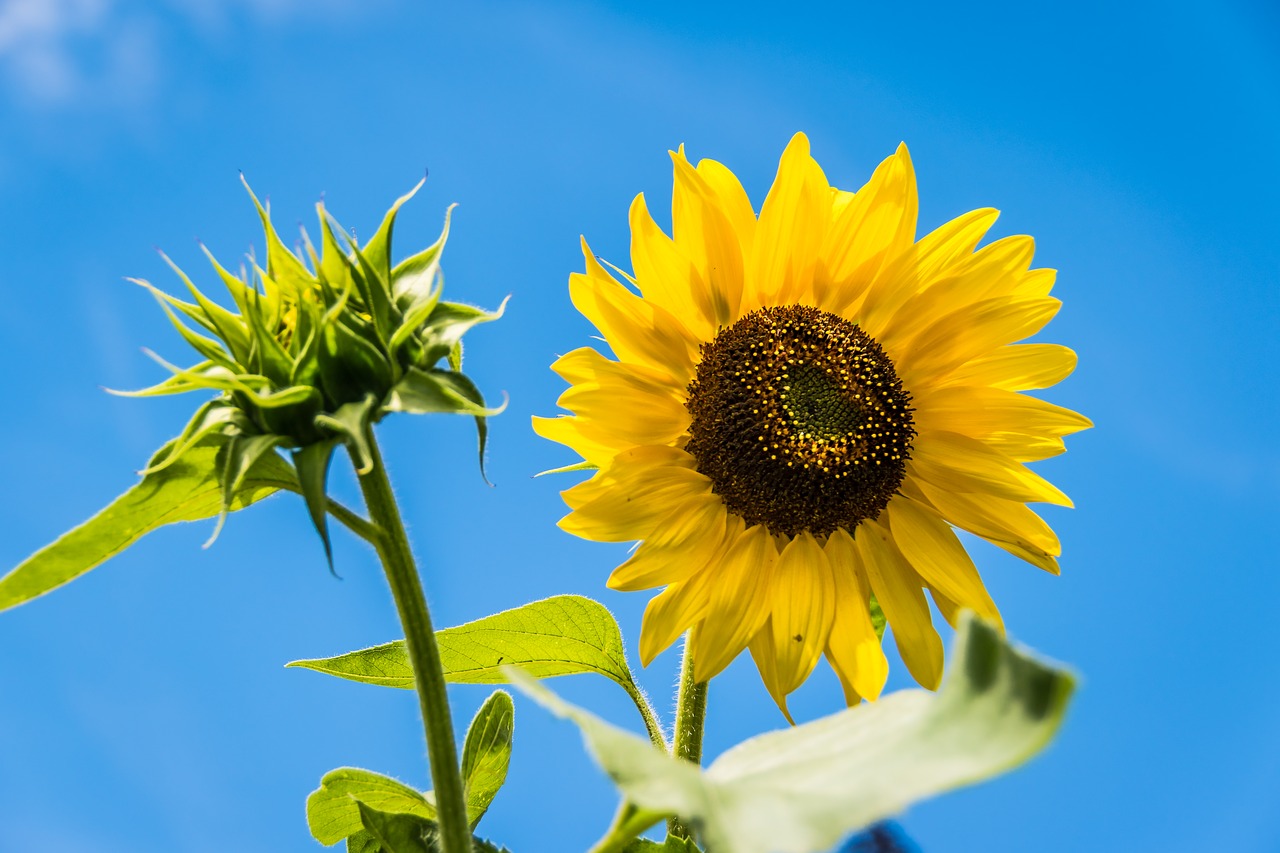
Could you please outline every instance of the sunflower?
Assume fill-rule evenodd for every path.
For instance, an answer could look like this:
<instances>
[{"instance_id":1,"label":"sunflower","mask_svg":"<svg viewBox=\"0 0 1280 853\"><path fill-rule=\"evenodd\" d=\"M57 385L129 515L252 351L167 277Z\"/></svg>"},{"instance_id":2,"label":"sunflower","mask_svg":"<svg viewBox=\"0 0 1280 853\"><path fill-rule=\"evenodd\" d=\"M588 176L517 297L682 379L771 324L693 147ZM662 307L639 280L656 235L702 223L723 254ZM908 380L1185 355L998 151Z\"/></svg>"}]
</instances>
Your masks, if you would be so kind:
<instances>
[{"instance_id":1,"label":"sunflower","mask_svg":"<svg viewBox=\"0 0 1280 853\"><path fill-rule=\"evenodd\" d=\"M850 704L879 697L889 669L871 614L879 605L910 674L927 689L939 685L944 655L925 594L952 625L963 607L1001 625L999 613L954 528L968 531L1055 575L1060 541L1027 502L1071 505L1068 497L1025 465L1064 452L1063 436L1092 425L1084 416L1019 392L1052 386L1073 371L1077 356L1063 345L1014 343L1037 333L1061 307L1049 294L1056 272L1030 268L1035 244L1027 235L1010 237L976 248L999 214L990 208L969 212L916 240L917 184L905 144L855 193L833 188L798 133L789 143L758 217L734 173L716 161L691 162L675 151L671 238L655 224L640 194L630 208L632 274L611 275L582 241L586 271L569 276L572 302L598 329L615 358L584 347L557 359L552 368L571 385L558 402L573 415L534 419L535 431L576 451L595 475L562 494L571 511L559 524L571 534L597 541L640 543L607 583L617 590L665 589L648 603L639 648L645 665L687 631L696 679L710 680L748 647L772 697L786 715L786 700L826 654Z\"/></svg>"}]
</instances>

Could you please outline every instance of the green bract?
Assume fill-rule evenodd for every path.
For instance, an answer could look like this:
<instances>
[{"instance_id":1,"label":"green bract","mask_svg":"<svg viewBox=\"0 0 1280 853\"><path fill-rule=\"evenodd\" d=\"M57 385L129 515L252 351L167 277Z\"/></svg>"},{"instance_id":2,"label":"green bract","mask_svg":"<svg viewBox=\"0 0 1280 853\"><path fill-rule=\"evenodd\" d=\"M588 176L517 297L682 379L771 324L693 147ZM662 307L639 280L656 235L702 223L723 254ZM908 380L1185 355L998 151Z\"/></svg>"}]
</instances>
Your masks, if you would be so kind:
<instances>
[{"instance_id":1,"label":"green bract","mask_svg":"<svg viewBox=\"0 0 1280 853\"><path fill-rule=\"evenodd\" d=\"M253 259L235 276L204 250L239 312L230 311L205 296L183 271L165 257L196 300L182 301L140 280L134 280L153 294L183 338L200 354L202 361L183 369L156 359L174 374L159 385L127 395L149 396L210 389L219 395L199 408L176 441L143 472L152 474L177 462L192 448L212 442L220 445L215 467L223 496L223 518L246 475L257 460L276 449L289 450L312 520L330 553L326 519L326 482L330 458L337 444L346 444L361 474L370 471L375 461L369 447L369 428L389 412L470 414L476 418L482 466L487 417L501 410L486 407L480 391L461 370L463 334L474 325L499 318L506 303L494 312L441 300L443 280L439 262L448 235L449 213L437 242L397 264L391 264L391 239L397 211L423 184L396 201L373 236L363 247L333 220L322 204L317 204L322 239L319 254L303 232L304 251L289 252L271 224L268 211L249 190L264 227L267 248L265 269Z\"/></svg>"}]
</instances>

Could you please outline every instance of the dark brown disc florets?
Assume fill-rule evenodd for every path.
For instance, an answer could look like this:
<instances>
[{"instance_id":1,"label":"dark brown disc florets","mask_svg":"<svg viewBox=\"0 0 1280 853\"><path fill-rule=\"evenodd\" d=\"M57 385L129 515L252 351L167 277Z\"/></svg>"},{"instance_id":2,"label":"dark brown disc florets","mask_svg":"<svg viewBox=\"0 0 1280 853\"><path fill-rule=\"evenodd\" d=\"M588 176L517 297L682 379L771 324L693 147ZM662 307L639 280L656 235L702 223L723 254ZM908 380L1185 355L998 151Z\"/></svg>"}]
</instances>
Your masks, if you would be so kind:
<instances>
[{"instance_id":1,"label":"dark brown disc florets","mask_svg":"<svg viewBox=\"0 0 1280 853\"><path fill-rule=\"evenodd\" d=\"M692 418L687 449L728 508L750 524L765 524L771 533L795 536L804 530L823 537L840 527L852 530L860 521L878 516L901 485L915 432L909 397L882 347L852 322L812 307L794 305L753 310L703 345L695 378L689 383L687 406Z\"/></svg>"}]
</instances>

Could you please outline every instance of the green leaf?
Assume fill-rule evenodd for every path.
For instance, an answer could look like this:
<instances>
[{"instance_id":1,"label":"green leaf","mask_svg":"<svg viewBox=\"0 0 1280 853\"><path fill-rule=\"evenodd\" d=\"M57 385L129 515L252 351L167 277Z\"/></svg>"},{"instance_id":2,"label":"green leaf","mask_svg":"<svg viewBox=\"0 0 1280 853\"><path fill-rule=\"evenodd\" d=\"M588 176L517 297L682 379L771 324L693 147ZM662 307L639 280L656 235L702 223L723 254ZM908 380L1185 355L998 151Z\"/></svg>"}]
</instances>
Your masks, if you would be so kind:
<instances>
[{"instance_id":1,"label":"green leaf","mask_svg":"<svg viewBox=\"0 0 1280 853\"><path fill-rule=\"evenodd\" d=\"M382 848L376 838L366 831L362 831L351 836L346 839L346 849L347 853L381 853Z\"/></svg>"},{"instance_id":2,"label":"green leaf","mask_svg":"<svg viewBox=\"0 0 1280 853\"><path fill-rule=\"evenodd\" d=\"M217 517L222 507L222 492L215 465L218 445L205 443L191 448L177 461L150 474L92 518L39 551L0 580L0 611L37 597L81 575L130 546L145 534L166 524ZM292 470L283 460L273 454L261 458L249 469L231 503L231 510L239 510L283 488L297 489ZM162 459L170 444L157 453Z\"/></svg>"},{"instance_id":3,"label":"green leaf","mask_svg":"<svg viewBox=\"0 0 1280 853\"><path fill-rule=\"evenodd\" d=\"M354 850L360 853L440 853L437 824L433 821L413 814L383 812L361 802L356 805L365 829L348 839L348 853ZM510 853L504 848L499 848L488 841L472 836L472 853Z\"/></svg>"},{"instance_id":4,"label":"green leaf","mask_svg":"<svg viewBox=\"0 0 1280 853\"><path fill-rule=\"evenodd\" d=\"M321 779L321 786L308 797L306 807L308 825L314 837L322 844L330 845L360 832L364 826L358 804L363 803L384 813L405 814L431 819L435 819L436 811L432 803L416 790L394 779L371 771L355 768L339 768L328 773Z\"/></svg>"},{"instance_id":5,"label":"green leaf","mask_svg":"<svg viewBox=\"0 0 1280 853\"><path fill-rule=\"evenodd\" d=\"M362 802L356 802L364 828L379 843L382 853L439 853L438 836L435 824L411 814L381 812L368 806Z\"/></svg>"},{"instance_id":6,"label":"green leaf","mask_svg":"<svg viewBox=\"0 0 1280 853\"><path fill-rule=\"evenodd\" d=\"M1071 675L1010 646L992 627L965 613L961 618L952 660L938 694L909 689L807 724L750 739L722 755L704 770L654 749L651 744L561 700L529 676L512 668L512 683L558 715L572 719L579 726L591 752L629 800L655 821L672 814L696 827L709 853L816 853L827 850L851 832L899 812L918 800L999 774L1028 760L1050 741L1058 729L1075 682Z\"/></svg>"},{"instance_id":7,"label":"green leaf","mask_svg":"<svg viewBox=\"0 0 1280 853\"><path fill-rule=\"evenodd\" d=\"M455 683L507 684L506 665L515 665L534 677L545 678L587 672L602 674L628 689L635 687L616 620L602 604L581 596L563 595L541 600L458 626L435 632L446 680ZM415 686L403 640L329 658L293 661L286 666L301 667L363 683L410 689Z\"/></svg>"},{"instance_id":8,"label":"green leaf","mask_svg":"<svg viewBox=\"0 0 1280 853\"><path fill-rule=\"evenodd\" d=\"M514 708L510 695L499 689L493 693L478 711L467 732L463 749L461 769L470 824L473 829L483 816L498 791L505 781L511 756L514 719Z\"/></svg>"},{"instance_id":9,"label":"green leaf","mask_svg":"<svg viewBox=\"0 0 1280 853\"><path fill-rule=\"evenodd\" d=\"M435 632L445 678L452 683L508 683L507 665L514 664L535 677L545 678L582 673L599 673L619 684L637 706L655 744L663 737L629 666L616 620L604 606L586 597L562 594L458 626ZM292 661L285 666L304 668L367 684L414 689L414 679L403 641L397 641L329 658Z\"/></svg>"}]
</instances>

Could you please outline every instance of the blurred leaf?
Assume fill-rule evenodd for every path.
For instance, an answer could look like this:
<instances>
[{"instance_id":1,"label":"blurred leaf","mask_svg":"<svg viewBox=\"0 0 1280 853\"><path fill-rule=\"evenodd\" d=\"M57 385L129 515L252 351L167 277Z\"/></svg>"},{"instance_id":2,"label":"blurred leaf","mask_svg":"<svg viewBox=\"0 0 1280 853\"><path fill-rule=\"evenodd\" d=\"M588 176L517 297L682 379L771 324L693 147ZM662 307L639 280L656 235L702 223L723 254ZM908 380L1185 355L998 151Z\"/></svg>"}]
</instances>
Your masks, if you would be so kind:
<instances>
[{"instance_id":1,"label":"blurred leaf","mask_svg":"<svg viewBox=\"0 0 1280 853\"><path fill-rule=\"evenodd\" d=\"M467 732L462 755L461 770L470 824L472 828L476 826L505 781L511 756L514 720L514 710L511 695L499 689L493 693L478 711Z\"/></svg>"},{"instance_id":2,"label":"blurred leaf","mask_svg":"<svg viewBox=\"0 0 1280 853\"><path fill-rule=\"evenodd\" d=\"M673 814L696 827L709 853L816 853L827 850L849 833L899 812L915 801L999 774L1026 761L1049 742L1060 724L1075 681L1070 675L1008 645L994 628L966 613L962 616L952 660L938 694L909 689L807 724L750 739L720 756L705 771L653 748L651 744L561 700L530 677L512 668L511 682L558 715L570 718L580 727L591 752L630 801L655 820Z\"/></svg>"},{"instance_id":3,"label":"blurred leaf","mask_svg":"<svg viewBox=\"0 0 1280 853\"><path fill-rule=\"evenodd\" d=\"M170 523L216 517L224 505L215 462L220 443L199 444L189 449L178 460L144 476L141 481L93 517L31 556L0 580L0 611L31 600L81 575L130 546L145 534ZM245 473L238 491L234 494L229 507L234 512L283 488L298 489L291 467L274 453L259 458ZM161 449L153 459L163 459L173 442Z\"/></svg>"},{"instance_id":4,"label":"blurred leaf","mask_svg":"<svg viewBox=\"0 0 1280 853\"><path fill-rule=\"evenodd\" d=\"M330 845L356 834L364 827L358 804L363 803L387 813L415 815L426 818L434 818L436 814L435 806L416 790L394 779L371 771L354 768L339 768L328 773L321 779L321 786L308 797L306 807L308 824L313 836L322 844Z\"/></svg>"}]
</instances>

